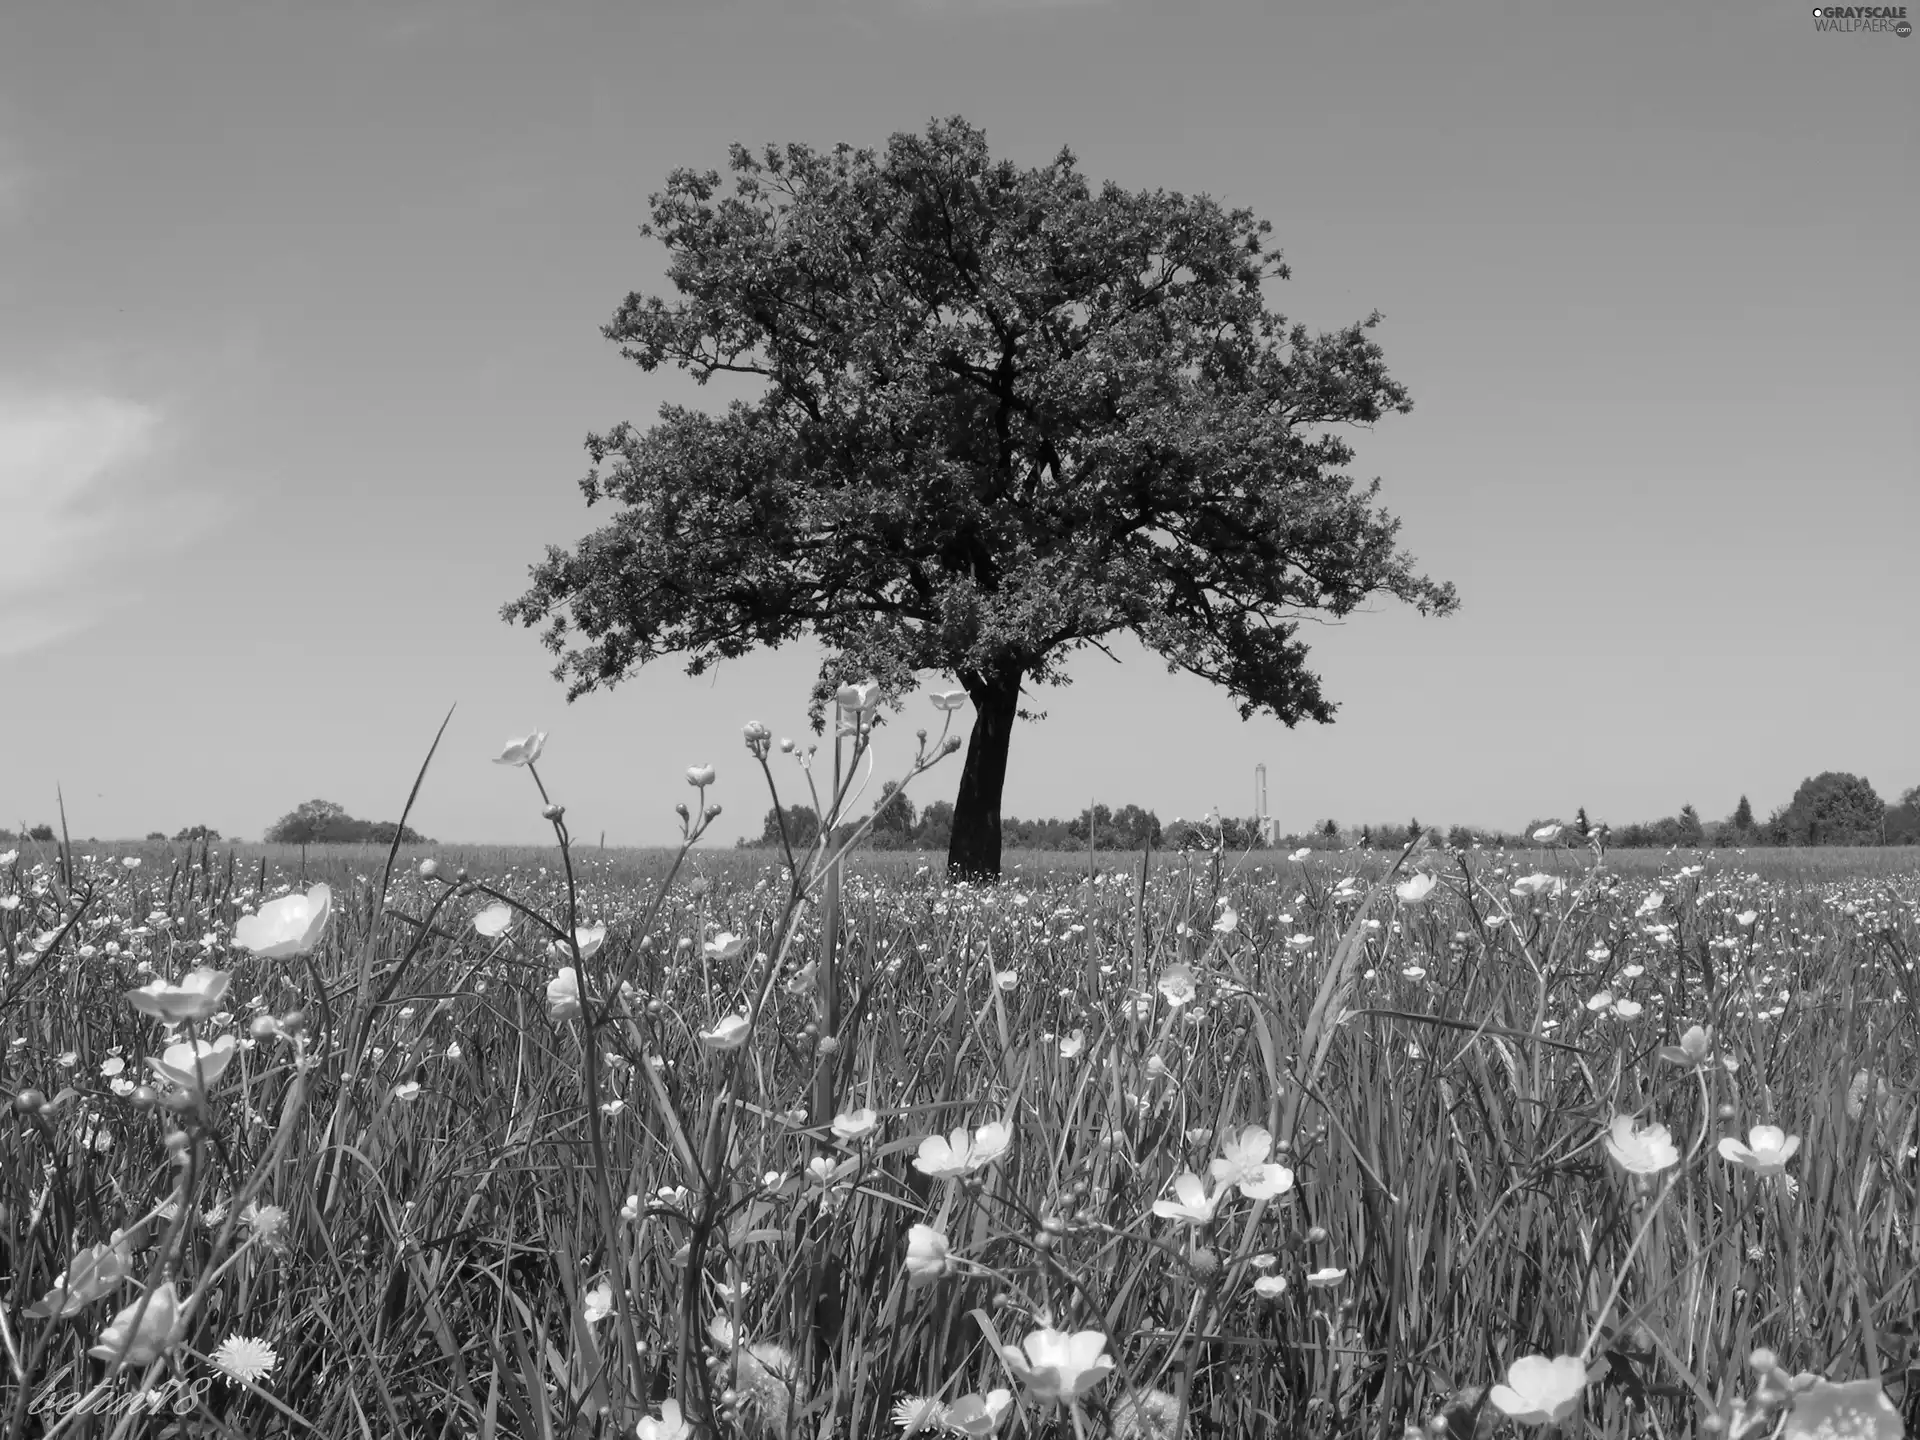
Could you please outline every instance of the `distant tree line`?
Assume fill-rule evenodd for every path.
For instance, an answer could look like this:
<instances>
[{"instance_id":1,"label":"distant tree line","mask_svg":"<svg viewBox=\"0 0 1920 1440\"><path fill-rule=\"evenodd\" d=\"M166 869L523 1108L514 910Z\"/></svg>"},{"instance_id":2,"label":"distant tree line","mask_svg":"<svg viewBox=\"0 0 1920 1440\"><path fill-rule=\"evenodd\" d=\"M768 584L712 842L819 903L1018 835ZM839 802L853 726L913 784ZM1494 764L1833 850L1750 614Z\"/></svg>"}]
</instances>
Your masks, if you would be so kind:
<instances>
[{"instance_id":1,"label":"distant tree line","mask_svg":"<svg viewBox=\"0 0 1920 1440\"><path fill-rule=\"evenodd\" d=\"M1255 817L1220 817L1163 824L1155 813L1132 803L1115 810L1097 803L1070 819L1001 820L1007 848L1066 851L1095 850L1196 849L1223 843L1229 849L1399 849L1424 832L1454 849L1479 844L1514 847L1537 843L1532 836L1557 825L1556 843L1583 847L1598 835L1609 848L1660 848L1920 844L1920 785L1907 790L1896 805L1887 806L1863 777L1829 771L1804 781L1788 802L1760 821L1745 795L1727 819L1709 823L1688 803L1674 816L1616 827L1590 820L1583 806L1569 819L1539 816L1518 833L1461 826L1426 826L1416 818L1402 824L1344 826L1330 818L1307 832L1264 835ZM867 844L878 850L938 850L950 839L953 806L938 800L920 810L889 781L883 788ZM795 804L784 811L789 840L797 850L811 845L819 834L819 819L812 806ZM782 811L769 808L759 837L741 839L740 848L779 847ZM850 821L835 832L842 841L857 828Z\"/></svg>"}]
</instances>

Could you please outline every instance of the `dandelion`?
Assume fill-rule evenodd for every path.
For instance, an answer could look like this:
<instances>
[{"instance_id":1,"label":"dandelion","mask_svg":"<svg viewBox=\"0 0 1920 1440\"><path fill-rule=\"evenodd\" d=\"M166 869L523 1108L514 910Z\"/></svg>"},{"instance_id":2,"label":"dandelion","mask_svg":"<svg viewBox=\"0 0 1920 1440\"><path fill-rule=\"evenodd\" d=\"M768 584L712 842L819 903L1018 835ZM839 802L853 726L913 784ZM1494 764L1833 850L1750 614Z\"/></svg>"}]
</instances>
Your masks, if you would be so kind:
<instances>
[{"instance_id":1,"label":"dandelion","mask_svg":"<svg viewBox=\"0 0 1920 1440\"><path fill-rule=\"evenodd\" d=\"M738 1049L747 1041L751 1027L751 1016L736 1013L724 1017L710 1030L698 1032L699 1041L709 1049L718 1052L725 1052Z\"/></svg>"},{"instance_id":2,"label":"dandelion","mask_svg":"<svg viewBox=\"0 0 1920 1440\"><path fill-rule=\"evenodd\" d=\"M255 914L240 917L235 926L232 943L264 959L283 959L310 954L318 945L330 917L331 891L326 884L316 884L304 895L289 895L260 906Z\"/></svg>"},{"instance_id":3,"label":"dandelion","mask_svg":"<svg viewBox=\"0 0 1920 1440\"><path fill-rule=\"evenodd\" d=\"M1523 1424L1556 1424L1570 1415L1580 1399L1587 1382L1584 1364L1579 1357L1570 1355L1553 1358L1535 1355L1518 1358L1510 1365L1506 1383L1492 1386L1487 1397L1494 1406L1509 1417Z\"/></svg>"},{"instance_id":4,"label":"dandelion","mask_svg":"<svg viewBox=\"0 0 1920 1440\"><path fill-rule=\"evenodd\" d=\"M1104 1352L1107 1342L1106 1334L1091 1329L1070 1333L1043 1327L1026 1336L1021 1347L1005 1346L1001 1352L1008 1367L1023 1386L1029 1398L1040 1404L1075 1404L1111 1374L1115 1363Z\"/></svg>"},{"instance_id":5,"label":"dandelion","mask_svg":"<svg viewBox=\"0 0 1920 1440\"><path fill-rule=\"evenodd\" d=\"M277 1365L279 1357L273 1346L263 1339L234 1334L225 1339L209 1357L230 1384L257 1384L268 1376Z\"/></svg>"},{"instance_id":6,"label":"dandelion","mask_svg":"<svg viewBox=\"0 0 1920 1440\"><path fill-rule=\"evenodd\" d=\"M561 967L546 988L546 1000L549 1017L556 1022L568 1020L580 1016L582 1007L577 972L572 966Z\"/></svg>"},{"instance_id":7,"label":"dandelion","mask_svg":"<svg viewBox=\"0 0 1920 1440\"><path fill-rule=\"evenodd\" d=\"M1293 1172L1285 1166L1267 1161L1273 1146L1272 1136L1264 1127L1250 1126L1222 1144L1222 1155L1210 1162L1209 1172L1223 1190L1237 1186L1246 1198L1259 1200L1273 1198L1290 1190L1294 1182Z\"/></svg>"},{"instance_id":8,"label":"dandelion","mask_svg":"<svg viewBox=\"0 0 1920 1440\"><path fill-rule=\"evenodd\" d=\"M1799 1136L1788 1136L1779 1126L1757 1125L1750 1128L1746 1145L1730 1137L1719 1140L1717 1149L1724 1159L1748 1169L1761 1176L1784 1175L1784 1167L1801 1146Z\"/></svg>"},{"instance_id":9,"label":"dandelion","mask_svg":"<svg viewBox=\"0 0 1920 1440\"><path fill-rule=\"evenodd\" d=\"M192 971L177 984L159 981L125 992L123 997L134 1010L172 1023L205 1019L218 1011L231 979L230 973L200 967Z\"/></svg>"},{"instance_id":10,"label":"dandelion","mask_svg":"<svg viewBox=\"0 0 1920 1440\"><path fill-rule=\"evenodd\" d=\"M911 1282L927 1282L944 1276L954 1268L946 1235L940 1229L917 1222L911 1227L905 1265Z\"/></svg>"},{"instance_id":11,"label":"dandelion","mask_svg":"<svg viewBox=\"0 0 1920 1440\"><path fill-rule=\"evenodd\" d=\"M102 1332L96 1345L89 1350L89 1355L117 1366L150 1364L177 1344L183 1329L179 1298L174 1283L169 1280L118 1312Z\"/></svg>"},{"instance_id":12,"label":"dandelion","mask_svg":"<svg viewBox=\"0 0 1920 1440\"><path fill-rule=\"evenodd\" d=\"M894 1424L908 1436L947 1429L947 1406L934 1397L913 1396L900 1399L893 1408Z\"/></svg>"},{"instance_id":13,"label":"dandelion","mask_svg":"<svg viewBox=\"0 0 1920 1440\"><path fill-rule=\"evenodd\" d=\"M1202 1225L1210 1223L1226 1187L1220 1187L1211 1195L1206 1194L1201 1177L1192 1173L1183 1173L1174 1180L1175 1199L1158 1199L1152 1206L1153 1213L1163 1219L1171 1219L1185 1224Z\"/></svg>"},{"instance_id":14,"label":"dandelion","mask_svg":"<svg viewBox=\"0 0 1920 1440\"><path fill-rule=\"evenodd\" d=\"M661 1418L644 1417L638 1422L636 1428L637 1440L691 1440L694 1431L682 1414L681 1405L675 1400L670 1398L661 1401Z\"/></svg>"},{"instance_id":15,"label":"dandelion","mask_svg":"<svg viewBox=\"0 0 1920 1440\"><path fill-rule=\"evenodd\" d=\"M532 764L541 755L548 732L536 732L521 738L511 738L504 743L501 753L493 763L525 767Z\"/></svg>"},{"instance_id":16,"label":"dandelion","mask_svg":"<svg viewBox=\"0 0 1920 1440\"><path fill-rule=\"evenodd\" d=\"M1632 1117L1618 1114L1612 1119L1604 1144L1608 1152L1619 1165L1630 1173L1642 1175L1654 1174L1678 1163L1679 1154L1665 1125L1651 1124L1643 1129L1636 1129Z\"/></svg>"}]
</instances>

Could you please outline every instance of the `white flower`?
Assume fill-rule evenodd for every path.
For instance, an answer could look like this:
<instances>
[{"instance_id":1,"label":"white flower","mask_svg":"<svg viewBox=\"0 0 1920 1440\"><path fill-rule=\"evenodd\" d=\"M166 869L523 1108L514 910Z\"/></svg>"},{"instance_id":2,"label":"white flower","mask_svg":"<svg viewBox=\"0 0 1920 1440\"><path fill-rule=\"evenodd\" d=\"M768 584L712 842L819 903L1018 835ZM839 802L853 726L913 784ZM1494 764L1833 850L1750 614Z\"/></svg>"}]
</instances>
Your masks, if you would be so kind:
<instances>
[{"instance_id":1,"label":"white flower","mask_svg":"<svg viewBox=\"0 0 1920 1440\"><path fill-rule=\"evenodd\" d=\"M1411 906L1418 905L1426 901L1438 884L1437 878L1429 873L1421 872L1413 875L1396 885L1395 894L1402 903Z\"/></svg>"},{"instance_id":2,"label":"white flower","mask_svg":"<svg viewBox=\"0 0 1920 1440\"><path fill-rule=\"evenodd\" d=\"M1788 1136L1779 1126L1757 1125L1750 1128L1746 1145L1730 1137L1719 1140L1717 1148L1724 1159L1749 1169L1760 1175L1783 1175L1785 1165L1796 1154L1800 1144L1799 1136Z\"/></svg>"},{"instance_id":3,"label":"white flower","mask_svg":"<svg viewBox=\"0 0 1920 1440\"><path fill-rule=\"evenodd\" d=\"M689 1440L693 1433L691 1425L684 1419L680 1405L676 1400L669 1398L661 1402L661 1418L657 1420L650 1417L643 1418L637 1423L636 1432L637 1440Z\"/></svg>"},{"instance_id":4,"label":"white flower","mask_svg":"<svg viewBox=\"0 0 1920 1440\"><path fill-rule=\"evenodd\" d=\"M582 1315L586 1324L590 1326L598 1325L607 1319L615 1311L615 1300L610 1282L602 1281L587 1291L583 1298Z\"/></svg>"},{"instance_id":5,"label":"white flower","mask_svg":"<svg viewBox=\"0 0 1920 1440\"><path fill-rule=\"evenodd\" d=\"M709 961L730 961L736 958L744 948L745 942L744 938L723 930L703 944L703 953Z\"/></svg>"},{"instance_id":6,"label":"white flower","mask_svg":"<svg viewBox=\"0 0 1920 1440\"><path fill-rule=\"evenodd\" d=\"M1111 1357L1104 1354L1108 1338L1101 1331L1087 1330L1069 1333L1044 1327L1029 1334L1020 1347L1006 1346L1001 1352L1008 1367L1024 1387L1029 1398L1041 1404L1074 1404L1110 1375L1115 1365Z\"/></svg>"},{"instance_id":7,"label":"white flower","mask_svg":"<svg viewBox=\"0 0 1920 1440\"><path fill-rule=\"evenodd\" d=\"M167 1281L119 1311L101 1333L97 1344L88 1351L90 1355L118 1366L150 1364L171 1349L180 1338L183 1327L178 1294L173 1282Z\"/></svg>"},{"instance_id":8,"label":"white flower","mask_svg":"<svg viewBox=\"0 0 1920 1440\"><path fill-rule=\"evenodd\" d=\"M1206 1193L1201 1179L1197 1174L1183 1173L1174 1179L1175 1199L1159 1199L1152 1205L1153 1213L1161 1218L1197 1225L1209 1223L1226 1188L1220 1186L1211 1196Z\"/></svg>"},{"instance_id":9,"label":"white flower","mask_svg":"<svg viewBox=\"0 0 1920 1440\"><path fill-rule=\"evenodd\" d=\"M1621 1167L1631 1173L1644 1175L1656 1173L1679 1163L1679 1154L1666 1127L1657 1123L1636 1131L1632 1116L1616 1115L1611 1122L1604 1144L1608 1152Z\"/></svg>"},{"instance_id":10,"label":"white flower","mask_svg":"<svg viewBox=\"0 0 1920 1440\"><path fill-rule=\"evenodd\" d=\"M494 938L504 933L512 924L515 912L505 903L496 903L477 913L473 920L474 929L483 937Z\"/></svg>"},{"instance_id":11,"label":"white flower","mask_svg":"<svg viewBox=\"0 0 1920 1440\"><path fill-rule=\"evenodd\" d=\"M984 1394L972 1393L958 1397L946 1409L943 1419L944 1427L949 1434L966 1437L970 1440L984 1440L998 1429L1012 1408L1012 1393L1004 1388L994 1388Z\"/></svg>"},{"instance_id":12,"label":"white flower","mask_svg":"<svg viewBox=\"0 0 1920 1440\"><path fill-rule=\"evenodd\" d=\"M577 1017L581 1012L581 1002L577 973L572 966L561 967L546 988L547 1007L550 1018L555 1021L562 1021Z\"/></svg>"},{"instance_id":13,"label":"white flower","mask_svg":"<svg viewBox=\"0 0 1920 1440\"><path fill-rule=\"evenodd\" d=\"M274 1348L266 1340L234 1334L225 1339L209 1358L230 1383L257 1383L269 1375L276 1366L279 1358Z\"/></svg>"},{"instance_id":14,"label":"white flower","mask_svg":"<svg viewBox=\"0 0 1920 1440\"><path fill-rule=\"evenodd\" d=\"M1487 1397L1495 1407L1508 1416L1524 1424L1556 1424L1572 1413L1587 1385L1585 1367L1579 1356L1568 1355L1550 1359L1535 1354L1515 1360L1509 1369L1506 1383L1492 1386Z\"/></svg>"},{"instance_id":15,"label":"white flower","mask_svg":"<svg viewBox=\"0 0 1920 1440\"><path fill-rule=\"evenodd\" d=\"M212 1042L201 1040L178 1043L167 1047L160 1058L147 1057L146 1064L158 1076L183 1090L197 1092L216 1083L231 1061L235 1052L235 1038L229 1033Z\"/></svg>"},{"instance_id":16,"label":"white flower","mask_svg":"<svg viewBox=\"0 0 1920 1440\"><path fill-rule=\"evenodd\" d=\"M911 1281L921 1282L936 1279L948 1273L953 1267L949 1251L949 1241L941 1230L925 1224L916 1223L910 1229L908 1250L905 1265Z\"/></svg>"},{"instance_id":17,"label":"white flower","mask_svg":"<svg viewBox=\"0 0 1920 1440\"><path fill-rule=\"evenodd\" d=\"M1294 1182L1293 1172L1285 1166L1268 1162L1273 1143L1272 1136L1263 1126L1248 1126L1236 1137L1223 1142L1221 1155L1210 1163L1209 1172L1222 1189L1238 1186L1245 1197L1256 1200L1273 1198L1290 1190Z\"/></svg>"},{"instance_id":18,"label":"white flower","mask_svg":"<svg viewBox=\"0 0 1920 1440\"><path fill-rule=\"evenodd\" d=\"M536 732L525 737L506 741L499 756L495 758L494 763L525 767L537 759L543 750L547 732Z\"/></svg>"},{"instance_id":19,"label":"white flower","mask_svg":"<svg viewBox=\"0 0 1920 1440\"><path fill-rule=\"evenodd\" d=\"M263 904L255 914L240 917L235 926L233 943L265 959L288 958L310 954L319 942L330 916L331 892L326 884L316 884L304 895L294 894Z\"/></svg>"},{"instance_id":20,"label":"white flower","mask_svg":"<svg viewBox=\"0 0 1920 1440\"><path fill-rule=\"evenodd\" d=\"M857 1110L843 1112L835 1117L831 1125L832 1133L844 1143L854 1144L872 1134L878 1126L878 1115L872 1108L862 1108Z\"/></svg>"},{"instance_id":21,"label":"white flower","mask_svg":"<svg viewBox=\"0 0 1920 1440\"><path fill-rule=\"evenodd\" d=\"M137 1011L173 1023L206 1018L218 1011L231 979L229 972L200 968L190 972L177 985L158 980L124 993L124 999Z\"/></svg>"},{"instance_id":22,"label":"white flower","mask_svg":"<svg viewBox=\"0 0 1920 1440\"><path fill-rule=\"evenodd\" d=\"M711 1030L698 1032L699 1041L708 1048L715 1051L730 1051L740 1048L746 1041L750 1033L751 1019L748 1015L736 1013L724 1017L717 1022Z\"/></svg>"}]
</instances>

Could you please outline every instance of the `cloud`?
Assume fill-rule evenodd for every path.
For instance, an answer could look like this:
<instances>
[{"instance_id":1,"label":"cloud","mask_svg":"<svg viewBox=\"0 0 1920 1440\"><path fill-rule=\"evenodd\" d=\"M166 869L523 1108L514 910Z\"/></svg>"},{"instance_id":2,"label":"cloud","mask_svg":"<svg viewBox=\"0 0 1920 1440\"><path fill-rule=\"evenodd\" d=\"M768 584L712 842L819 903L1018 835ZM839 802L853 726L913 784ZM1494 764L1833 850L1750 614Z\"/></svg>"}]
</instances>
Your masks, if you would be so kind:
<instances>
[{"instance_id":1,"label":"cloud","mask_svg":"<svg viewBox=\"0 0 1920 1440\"><path fill-rule=\"evenodd\" d=\"M204 531L212 517L205 497L163 493L149 469L162 449L165 416L152 406L100 393L32 394L0 388L0 515L6 516L8 543L0 549L0 656L28 653L94 623L124 590L125 573L142 559L177 549Z\"/></svg>"}]
</instances>

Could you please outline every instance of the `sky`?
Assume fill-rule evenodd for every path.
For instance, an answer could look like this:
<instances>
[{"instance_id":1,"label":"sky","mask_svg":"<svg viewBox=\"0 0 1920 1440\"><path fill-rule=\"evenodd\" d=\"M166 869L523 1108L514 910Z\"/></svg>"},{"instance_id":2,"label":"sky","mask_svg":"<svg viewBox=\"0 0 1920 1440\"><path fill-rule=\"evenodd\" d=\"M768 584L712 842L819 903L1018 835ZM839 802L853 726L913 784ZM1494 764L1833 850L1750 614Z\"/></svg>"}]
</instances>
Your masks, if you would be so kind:
<instances>
[{"instance_id":1,"label":"sky","mask_svg":"<svg viewBox=\"0 0 1920 1440\"><path fill-rule=\"evenodd\" d=\"M54 821L58 785L73 833L116 839L203 823L248 839L316 796L366 818L396 819L438 725L454 712L411 823L442 841L517 843L551 838L527 775L488 763L509 736L548 731L541 775L578 835L612 845L671 843L689 764L716 766L714 843L757 832L771 799L739 736L751 719L801 739L818 651L798 644L690 677L670 658L569 706L536 633L500 620L538 559L607 522L579 494L586 434L724 396L626 362L599 332L628 291L667 295L664 248L638 232L672 168L725 169L729 143L871 147L955 113L983 128L995 155L1038 166L1069 145L1091 182L1206 195L1269 220L1293 278L1269 285L1269 308L1320 330L1384 312L1376 337L1416 408L1349 437L1424 572L1459 586L1459 614L1427 620L1388 600L1307 636L1338 719L1288 730L1128 642L1083 654L1014 739L1003 810L1027 818L1137 802L1170 817L1251 813L1258 763L1278 826L1420 820L1508 828L1584 806L1596 821L1773 809L1817 771L1865 774L1888 800L1920 781L1920 306L1920 38L1819 32L1798 0L1589 5L953 0L668 1L643 4L71 2L0 15L0 825ZM899 773L932 707L918 695L879 747L877 779ZM956 755L909 792L950 801L961 769Z\"/></svg>"}]
</instances>

